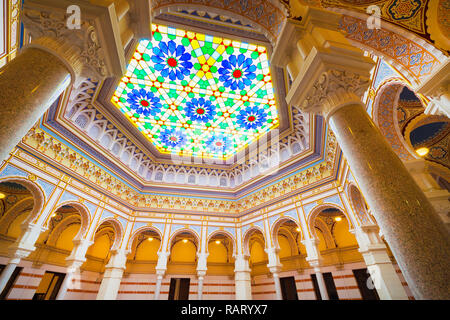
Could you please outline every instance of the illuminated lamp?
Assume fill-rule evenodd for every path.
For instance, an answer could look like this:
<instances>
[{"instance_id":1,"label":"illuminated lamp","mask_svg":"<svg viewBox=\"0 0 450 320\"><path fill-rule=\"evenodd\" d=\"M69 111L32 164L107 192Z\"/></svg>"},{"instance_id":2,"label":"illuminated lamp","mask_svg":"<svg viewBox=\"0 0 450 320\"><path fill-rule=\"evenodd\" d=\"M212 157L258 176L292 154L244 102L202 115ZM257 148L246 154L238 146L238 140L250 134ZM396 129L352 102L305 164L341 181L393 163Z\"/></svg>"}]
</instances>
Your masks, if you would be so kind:
<instances>
[{"instance_id":1,"label":"illuminated lamp","mask_svg":"<svg viewBox=\"0 0 450 320\"><path fill-rule=\"evenodd\" d=\"M415 151L418 155L422 157L426 156L429 152L429 149L425 147L421 147L423 148L419 148L415 150Z\"/></svg>"}]
</instances>

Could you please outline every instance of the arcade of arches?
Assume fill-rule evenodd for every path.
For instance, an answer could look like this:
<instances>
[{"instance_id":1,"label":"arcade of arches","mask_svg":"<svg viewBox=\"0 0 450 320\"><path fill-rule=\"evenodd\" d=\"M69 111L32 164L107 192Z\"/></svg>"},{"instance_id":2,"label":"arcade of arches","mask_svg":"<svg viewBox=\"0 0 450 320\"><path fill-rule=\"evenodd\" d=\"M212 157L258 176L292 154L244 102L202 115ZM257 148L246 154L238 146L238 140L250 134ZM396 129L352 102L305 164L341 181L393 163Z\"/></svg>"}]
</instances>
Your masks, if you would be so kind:
<instances>
[{"instance_id":1,"label":"arcade of arches","mask_svg":"<svg viewBox=\"0 0 450 320\"><path fill-rule=\"evenodd\" d=\"M0 299L18 300L81 299L298 299L347 300L370 299L449 299L450 239L450 149L450 53L449 6L446 0L309 1L297 0L238 1L106 0L1 0L0 77ZM379 17L367 15L369 5L377 5Z\"/></svg>"}]
</instances>

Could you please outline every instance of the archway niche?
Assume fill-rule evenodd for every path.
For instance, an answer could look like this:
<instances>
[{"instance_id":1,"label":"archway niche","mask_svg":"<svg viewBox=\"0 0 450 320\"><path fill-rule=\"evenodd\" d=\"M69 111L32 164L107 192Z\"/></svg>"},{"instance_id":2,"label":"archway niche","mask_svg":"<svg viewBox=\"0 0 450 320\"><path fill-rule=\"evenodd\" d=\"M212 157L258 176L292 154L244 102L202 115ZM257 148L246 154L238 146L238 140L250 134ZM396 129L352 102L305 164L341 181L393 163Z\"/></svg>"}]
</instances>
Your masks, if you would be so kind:
<instances>
[{"instance_id":1,"label":"archway niche","mask_svg":"<svg viewBox=\"0 0 450 320\"><path fill-rule=\"evenodd\" d=\"M121 240L122 234L119 224L116 220L108 219L102 222L97 228L94 235L93 239L93 243L88 249L86 253L86 261L81 268L96 272L103 272L108 262L111 257L111 251L118 248Z\"/></svg>"},{"instance_id":2,"label":"archway niche","mask_svg":"<svg viewBox=\"0 0 450 320\"><path fill-rule=\"evenodd\" d=\"M0 182L0 234L1 252L7 255L7 248L17 240L21 236L23 224L29 219L35 206L34 195L24 185L18 182L10 181Z\"/></svg>"},{"instance_id":3,"label":"archway niche","mask_svg":"<svg viewBox=\"0 0 450 320\"><path fill-rule=\"evenodd\" d=\"M127 262L126 273L151 274L155 274L155 269L158 259L158 253L161 247L161 234L154 229L150 228L146 228L135 233L130 240L131 246Z\"/></svg>"},{"instance_id":4,"label":"archway niche","mask_svg":"<svg viewBox=\"0 0 450 320\"><path fill-rule=\"evenodd\" d=\"M308 264L305 259L306 255L306 248L302 243L303 235L300 227L293 219L285 218L276 222L273 228L273 233L272 237L275 247L279 249L278 253L282 267L282 271L290 271L302 269L308 267Z\"/></svg>"},{"instance_id":5,"label":"archway niche","mask_svg":"<svg viewBox=\"0 0 450 320\"><path fill-rule=\"evenodd\" d=\"M166 274L175 275L192 275L196 274L197 262L198 259L197 254L199 251L199 241L198 236L189 230L181 230L172 235L171 239L169 242L170 254L167 265L167 270Z\"/></svg>"},{"instance_id":6,"label":"archway niche","mask_svg":"<svg viewBox=\"0 0 450 320\"><path fill-rule=\"evenodd\" d=\"M363 261L362 255L358 252L359 247L355 235L350 232L350 226L352 226L347 217L341 210L335 207L328 207L317 213L312 219L312 228L311 233L319 240L318 247L323 260L323 265L342 265L346 263L358 262Z\"/></svg>"},{"instance_id":7,"label":"archway niche","mask_svg":"<svg viewBox=\"0 0 450 320\"><path fill-rule=\"evenodd\" d=\"M245 233L244 240L244 249L245 253L249 256L249 264L251 271L251 276L264 275L269 274L270 272L267 266L268 262L268 256L265 250L266 248L266 242L263 234L261 230L257 228L252 228Z\"/></svg>"},{"instance_id":8,"label":"archway niche","mask_svg":"<svg viewBox=\"0 0 450 320\"><path fill-rule=\"evenodd\" d=\"M233 254L234 256L235 244L233 238L228 234L224 232L218 232L211 235L208 240L208 244L207 248L208 252L207 263L208 270L207 271L207 275L225 275L230 277L234 276L234 264L235 260Z\"/></svg>"},{"instance_id":9,"label":"archway niche","mask_svg":"<svg viewBox=\"0 0 450 320\"><path fill-rule=\"evenodd\" d=\"M30 255L30 259L40 263L54 264L64 266L66 265L66 259L71 253L74 247L74 240L78 240L82 238L86 232L89 225L89 214L86 208L81 203L71 203L62 204L55 208L47 218L45 225L47 230L40 235L36 242L36 250Z\"/></svg>"}]
</instances>

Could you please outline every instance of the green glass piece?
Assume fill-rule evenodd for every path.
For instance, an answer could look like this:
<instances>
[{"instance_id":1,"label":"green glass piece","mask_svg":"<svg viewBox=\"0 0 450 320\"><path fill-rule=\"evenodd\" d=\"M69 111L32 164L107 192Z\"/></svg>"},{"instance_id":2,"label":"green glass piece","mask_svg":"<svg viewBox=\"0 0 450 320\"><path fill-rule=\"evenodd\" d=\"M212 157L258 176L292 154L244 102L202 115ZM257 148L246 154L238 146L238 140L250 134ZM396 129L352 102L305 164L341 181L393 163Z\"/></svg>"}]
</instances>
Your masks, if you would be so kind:
<instances>
[{"instance_id":1,"label":"green glass piece","mask_svg":"<svg viewBox=\"0 0 450 320\"><path fill-rule=\"evenodd\" d=\"M157 32L156 31L153 35L153 37L157 42L158 40L158 42L162 40L162 36L161 33Z\"/></svg>"}]
</instances>

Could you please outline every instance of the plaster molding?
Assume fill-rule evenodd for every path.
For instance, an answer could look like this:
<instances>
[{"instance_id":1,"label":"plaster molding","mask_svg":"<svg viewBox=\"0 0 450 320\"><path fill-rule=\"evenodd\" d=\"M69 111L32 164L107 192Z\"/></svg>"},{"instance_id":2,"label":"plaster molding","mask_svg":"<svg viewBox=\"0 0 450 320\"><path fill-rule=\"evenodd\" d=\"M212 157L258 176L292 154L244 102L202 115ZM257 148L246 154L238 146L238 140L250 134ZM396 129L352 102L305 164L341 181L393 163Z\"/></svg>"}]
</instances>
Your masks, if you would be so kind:
<instances>
[{"instance_id":1,"label":"plaster molding","mask_svg":"<svg viewBox=\"0 0 450 320\"><path fill-rule=\"evenodd\" d=\"M343 70L332 69L322 73L314 83L312 87L308 92L306 97L300 106L304 111L323 115L328 118L340 107L350 104L362 104L361 97L370 84L369 78L361 76L361 75Z\"/></svg>"},{"instance_id":2,"label":"plaster molding","mask_svg":"<svg viewBox=\"0 0 450 320\"><path fill-rule=\"evenodd\" d=\"M71 30L66 27L66 16L60 13L37 10L25 7L23 13L23 22L25 27L32 37L32 42L27 46L45 50L52 53L62 60L66 65L70 66L70 70L74 79L87 78L96 78L101 79L107 77L110 73L107 66L105 53L99 42L96 30L94 26L94 21L83 21L82 27L78 30Z\"/></svg>"}]
</instances>

